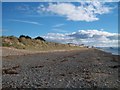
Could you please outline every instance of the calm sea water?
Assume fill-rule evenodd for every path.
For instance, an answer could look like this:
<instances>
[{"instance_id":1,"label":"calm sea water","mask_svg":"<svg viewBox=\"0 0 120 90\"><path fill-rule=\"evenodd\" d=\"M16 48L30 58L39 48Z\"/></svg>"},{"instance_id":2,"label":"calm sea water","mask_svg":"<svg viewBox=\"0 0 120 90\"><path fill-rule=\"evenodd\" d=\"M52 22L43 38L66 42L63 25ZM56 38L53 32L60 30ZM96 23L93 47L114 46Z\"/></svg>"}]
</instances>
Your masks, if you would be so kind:
<instances>
[{"instance_id":1,"label":"calm sea water","mask_svg":"<svg viewBox=\"0 0 120 90\"><path fill-rule=\"evenodd\" d=\"M106 52L109 52L115 55L120 55L120 47L97 47L97 48L102 50Z\"/></svg>"}]
</instances>

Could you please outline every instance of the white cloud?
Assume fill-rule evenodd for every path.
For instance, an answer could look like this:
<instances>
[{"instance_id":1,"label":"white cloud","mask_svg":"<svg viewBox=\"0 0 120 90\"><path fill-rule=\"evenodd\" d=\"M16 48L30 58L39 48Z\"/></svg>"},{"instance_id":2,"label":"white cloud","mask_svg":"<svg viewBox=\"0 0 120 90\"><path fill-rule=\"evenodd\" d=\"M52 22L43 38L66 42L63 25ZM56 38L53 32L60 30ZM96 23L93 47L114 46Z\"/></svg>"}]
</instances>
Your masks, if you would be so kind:
<instances>
[{"instance_id":1,"label":"white cloud","mask_svg":"<svg viewBox=\"0 0 120 90\"><path fill-rule=\"evenodd\" d=\"M63 24L57 24L52 26L53 29L51 30L54 32L58 32L56 33L60 32L58 33L65 33L69 31L63 29L59 29L66 24L61 23Z\"/></svg>"},{"instance_id":2,"label":"white cloud","mask_svg":"<svg viewBox=\"0 0 120 90\"><path fill-rule=\"evenodd\" d=\"M109 46L107 47L114 46L112 47L118 46L118 37L120 37L120 33L119 35L116 33L110 33L105 31L97 30L79 30L78 32L68 33L63 34L59 33L48 33L47 35L43 36L46 40L51 41L53 41L63 43L68 43L83 44L93 46L105 47Z\"/></svg>"},{"instance_id":3,"label":"white cloud","mask_svg":"<svg viewBox=\"0 0 120 90\"><path fill-rule=\"evenodd\" d=\"M86 30L88 31L84 30L80 30L77 32L75 32L69 35L70 36L78 38L90 38L94 37L98 38L102 36L103 36L107 37L116 35L116 33L110 33L105 31L97 30Z\"/></svg>"},{"instance_id":4,"label":"white cloud","mask_svg":"<svg viewBox=\"0 0 120 90\"><path fill-rule=\"evenodd\" d=\"M65 33L69 31L61 29L55 28L51 30L54 32Z\"/></svg>"},{"instance_id":5,"label":"white cloud","mask_svg":"<svg viewBox=\"0 0 120 90\"><path fill-rule=\"evenodd\" d=\"M66 25L64 24L57 24L52 27L56 28Z\"/></svg>"},{"instance_id":6,"label":"white cloud","mask_svg":"<svg viewBox=\"0 0 120 90\"><path fill-rule=\"evenodd\" d=\"M19 22L31 24L38 25L43 25L37 22L29 21L22 20L10 19L10 21Z\"/></svg>"},{"instance_id":7,"label":"white cloud","mask_svg":"<svg viewBox=\"0 0 120 90\"><path fill-rule=\"evenodd\" d=\"M49 12L60 15L61 16L63 16L67 18L67 20L78 21L87 21L87 22L99 20L99 17L98 19L97 15L101 15L107 13L109 13L112 8L108 6L105 5L105 3L96 1L91 1L93 2L79 2L79 4L77 7L75 4L69 3L51 3L47 6L49 7L47 7L43 5L39 6L38 8L38 12L40 11Z\"/></svg>"}]
</instances>

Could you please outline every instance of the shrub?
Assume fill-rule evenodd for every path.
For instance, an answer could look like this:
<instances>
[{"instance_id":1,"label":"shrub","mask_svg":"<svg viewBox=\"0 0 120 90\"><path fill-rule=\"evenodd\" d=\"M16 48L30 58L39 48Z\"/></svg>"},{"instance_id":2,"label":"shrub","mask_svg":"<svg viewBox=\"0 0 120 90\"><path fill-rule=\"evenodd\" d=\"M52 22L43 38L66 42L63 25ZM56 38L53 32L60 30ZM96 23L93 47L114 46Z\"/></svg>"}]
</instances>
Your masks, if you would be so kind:
<instances>
[{"instance_id":1,"label":"shrub","mask_svg":"<svg viewBox=\"0 0 120 90\"><path fill-rule=\"evenodd\" d=\"M27 39L33 39L31 37L27 36L24 37Z\"/></svg>"},{"instance_id":2,"label":"shrub","mask_svg":"<svg viewBox=\"0 0 120 90\"><path fill-rule=\"evenodd\" d=\"M21 38L32 39L30 36L20 35L19 38Z\"/></svg>"},{"instance_id":3,"label":"shrub","mask_svg":"<svg viewBox=\"0 0 120 90\"><path fill-rule=\"evenodd\" d=\"M27 36L23 35L20 35L19 38L25 38Z\"/></svg>"},{"instance_id":4,"label":"shrub","mask_svg":"<svg viewBox=\"0 0 120 90\"><path fill-rule=\"evenodd\" d=\"M36 37L35 40L40 40L44 41L46 40L41 37Z\"/></svg>"}]
</instances>

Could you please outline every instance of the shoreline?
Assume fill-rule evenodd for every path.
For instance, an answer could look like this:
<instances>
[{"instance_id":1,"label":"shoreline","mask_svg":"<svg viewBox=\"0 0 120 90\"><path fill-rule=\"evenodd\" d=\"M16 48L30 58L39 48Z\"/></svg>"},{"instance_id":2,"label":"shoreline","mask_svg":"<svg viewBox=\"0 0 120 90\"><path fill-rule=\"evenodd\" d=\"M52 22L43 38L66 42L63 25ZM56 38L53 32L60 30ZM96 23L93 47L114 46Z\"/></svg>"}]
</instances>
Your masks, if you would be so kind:
<instances>
[{"instance_id":1,"label":"shoreline","mask_svg":"<svg viewBox=\"0 0 120 90\"><path fill-rule=\"evenodd\" d=\"M117 48L116 51L115 53L115 51L111 51L110 47L95 47L98 49L105 52L110 53L113 55L117 55L120 56L119 49L119 47L113 47L113 48ZM113 50L114 50L115 49L113 49Z\"/></svg>"}]
</instances>

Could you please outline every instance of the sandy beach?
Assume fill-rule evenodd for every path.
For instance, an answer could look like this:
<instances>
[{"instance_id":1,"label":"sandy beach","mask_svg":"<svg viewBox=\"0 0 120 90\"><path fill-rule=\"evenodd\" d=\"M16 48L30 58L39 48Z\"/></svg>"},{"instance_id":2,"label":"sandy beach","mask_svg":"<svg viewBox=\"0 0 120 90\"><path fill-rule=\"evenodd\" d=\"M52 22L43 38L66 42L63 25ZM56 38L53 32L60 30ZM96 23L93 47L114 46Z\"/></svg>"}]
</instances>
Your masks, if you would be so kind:
<instances>
[{"instance_id":1,"label":"sandy beach","mask_svg":"<svg viewBox=\"0 0 120 90\"><path fill-rule=\"evenodd\" d=\"M49 52L39 53L41 52L32 52L20 50L16 50L8 48L2 48L3 52L2 57L2 85L3 89L6 88L119 88L120 82L118 79L118 69L120 66L118 62L118 58L119 56L108 53L92 48L84 48L80 50L61 51Z\"/></svg>"}]
</instances>

